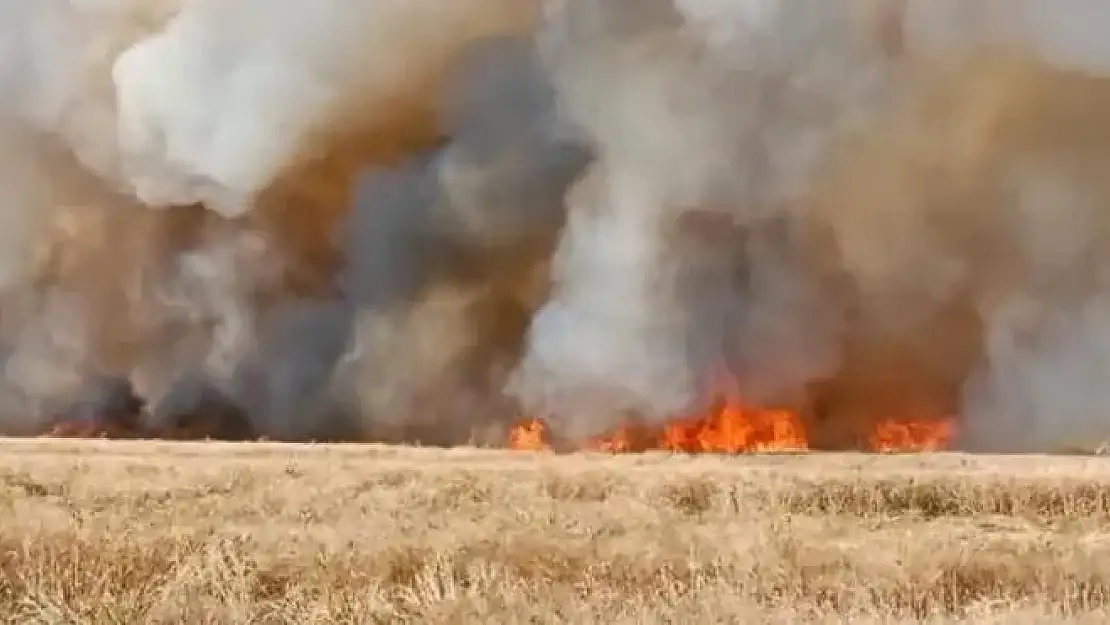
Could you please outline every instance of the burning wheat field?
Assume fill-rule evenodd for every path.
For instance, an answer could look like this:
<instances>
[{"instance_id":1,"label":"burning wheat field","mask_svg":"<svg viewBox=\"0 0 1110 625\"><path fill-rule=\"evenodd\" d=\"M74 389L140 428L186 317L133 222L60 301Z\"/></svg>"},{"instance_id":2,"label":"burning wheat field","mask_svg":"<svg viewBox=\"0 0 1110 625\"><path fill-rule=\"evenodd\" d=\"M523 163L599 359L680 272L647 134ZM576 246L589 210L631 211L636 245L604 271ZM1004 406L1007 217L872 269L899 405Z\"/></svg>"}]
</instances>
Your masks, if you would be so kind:
<instances>
[{"instance_id":1,"label":"burning wheat field","mask_svg":"<svg viewBox=\"0 0 1110 625\"><path fill-rule=\"evenodd\" d=\"M1098 0L20 0L0 0L0 436L0 612L15 622L1106 622L1110 614L1110 470L1100 457L1110 438L1110 9Z\"/></svg>"}]
</instances>

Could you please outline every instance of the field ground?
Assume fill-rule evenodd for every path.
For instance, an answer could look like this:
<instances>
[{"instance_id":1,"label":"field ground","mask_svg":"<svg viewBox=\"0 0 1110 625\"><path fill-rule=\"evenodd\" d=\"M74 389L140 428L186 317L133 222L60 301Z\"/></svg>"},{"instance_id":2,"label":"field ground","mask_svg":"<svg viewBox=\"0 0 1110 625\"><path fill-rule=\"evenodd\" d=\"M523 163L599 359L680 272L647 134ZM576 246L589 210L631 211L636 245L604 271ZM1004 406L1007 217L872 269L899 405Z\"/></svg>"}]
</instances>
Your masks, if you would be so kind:
<instances>
[{"instance_id":1,"label":"field ground","mask_svg":"<svg viewBox=\"0 0 1110 625\"><path fill-rule=\"evenodd\" d=\"M625 456L551 456L467 449L443 450L373 446L0 440L0 613L12 622L259 623L389 622L468 623L954 622L1027 623L1110 622L1110 460L1100 458L828 455L721 457Z\"/></svg>"}]
</instances>

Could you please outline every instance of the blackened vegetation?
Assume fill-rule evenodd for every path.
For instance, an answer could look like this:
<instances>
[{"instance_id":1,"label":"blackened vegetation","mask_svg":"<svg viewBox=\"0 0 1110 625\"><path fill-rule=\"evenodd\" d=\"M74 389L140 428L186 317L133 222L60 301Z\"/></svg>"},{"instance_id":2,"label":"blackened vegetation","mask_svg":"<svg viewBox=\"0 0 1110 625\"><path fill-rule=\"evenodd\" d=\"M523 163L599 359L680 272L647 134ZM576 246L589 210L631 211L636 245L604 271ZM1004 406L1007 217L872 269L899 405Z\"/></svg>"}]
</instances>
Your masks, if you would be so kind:
<instances>
[{"instance_id":1,"label":"blackened vegetation","mask_svg":"<svg viewBox=\"0 0 1110 625\"><path fill-rule=\"evenodd\" d=\"M212 439L241 441L257 438L257 434L248 417L247 412L214 384L200 376L190 376L178 381L149 414L151 429L162 438L183 440Z\"/></svg>"},{"instance_id":2,"label":"blackened vegetation","mask_svg":"<svg viewBox=\"0 0 1110 625\"><path fill-rule=\"evenodd\" d=\"M102 377L91 380L70 399L50 411L44 435L65 438L138 438L250 440L258 437L245 412L212 384L200 378L183 379L151 410L147 401L139 396L129 380L122 377Z\"/></svg>"},{"instance_id":3,"label":"blackened vegetation","mask_svg":"<svg viewBox=\"0 0 1110 625\"><path fill-rule=\"evenodd\" d=\"M58 408L49 410L50 418L47 429L48 435L62 437L94 437L127 438L141 437L144 428L143 421L145 401L137 395L129 379L120 377L101 377L90 381L70 398L63 400Z\"/></svg>"}]
</instances>

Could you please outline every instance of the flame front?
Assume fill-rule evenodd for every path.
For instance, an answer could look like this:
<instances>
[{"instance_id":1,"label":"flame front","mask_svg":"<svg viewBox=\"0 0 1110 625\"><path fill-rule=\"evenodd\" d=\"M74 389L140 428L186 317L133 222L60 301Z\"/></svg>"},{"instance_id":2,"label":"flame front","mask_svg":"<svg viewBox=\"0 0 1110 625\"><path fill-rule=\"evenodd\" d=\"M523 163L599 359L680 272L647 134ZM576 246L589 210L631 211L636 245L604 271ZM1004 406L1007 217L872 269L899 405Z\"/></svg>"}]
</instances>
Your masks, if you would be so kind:
<instances>
[{"instance_id":1,"label":"flame front","mask_svg":"<svg viewBox=\"0 0 1110 625\"><path fill-rule=\"evenodd\" d=\"M661 448L677 452L698 453L736 453L746 451L794 451L808 449L808 444L800 417L795 411L784 409L770 409L749 407L738 401L723 401L706 415L682 419L669 423L663 427Z\"/></svg>"},{"instance_id":2,"label":"flame front","mask_svg":"<svg viewBox=\"0 0 1110 625\"><path fill-rule=\"evenodd\" d=\"M954 427L952 419L939 419L935 420L885 420L876 425L868 441L871 450L883 452L923 452L943 450L947 448L952 437Z\"/></svg>"},{"instance_id":3,"label":"flame front","mask_svg":"<svg viewBox=\"0 0 1110 625\"><path fill-rule=\"evenodd\" d=\"M722 453L805 451L809 449L809 440L799 413L795 410L754 407L736 397L719 402L703 414L676 419L656 428L628 423L602 436L587 440L578 446L581 450L614 453L634 453L652 450L663 450L685 453ZM953 421L947 417L931 420L887 419L876 424L867 441L869 451L884 452L923 452L947 449L953 433ZM516 450L542 451L551 449L549 426L542 419L530 418L517 424L510 430L509 447Z\"/></svg>"},{"instance_id":4,"label":"flame front","mask_svg":"<svg viewBox=\"0 0 1110 625\"><path fill-rule=\"evenodd\" d=\"M514 425L509 434L509 447L514 450L531 451L540 451L550 449L548 430L546 423L539 419L529 419Z\"/></svg>"}]
</instances>

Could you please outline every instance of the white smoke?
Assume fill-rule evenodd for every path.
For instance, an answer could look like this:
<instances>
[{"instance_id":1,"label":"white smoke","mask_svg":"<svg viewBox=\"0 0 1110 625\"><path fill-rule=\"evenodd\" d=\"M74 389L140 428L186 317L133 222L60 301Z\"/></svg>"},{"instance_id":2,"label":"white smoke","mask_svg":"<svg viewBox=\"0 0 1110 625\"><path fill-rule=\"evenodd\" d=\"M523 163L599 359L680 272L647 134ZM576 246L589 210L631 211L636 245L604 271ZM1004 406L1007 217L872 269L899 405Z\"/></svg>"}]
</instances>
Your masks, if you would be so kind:
<instances>
[{"instance_id":1,"label":"white smoke","mask_svg":"<svg viewBox=\"0 0 1110 625\"><path fill-rule=\"evenodd\" d=\"M0 0L0 306L8 382L31 394L51 394L96 367L120 369L156 395L187 367L230 380L244 361L254 362L269 399L300 393L316 402L345 340L354 352L361 404L405 413L453 403L454 416L470 410L498 375L473 375L465 368L508 367L513 342L484 327L507 308L524 318L548 279L552 293L532 318L510 393L575 436L610 428L625 411L662 419L693 404L723 361L754 398L776 397L836 375L850 355L839 350L854 322L896 335L927 326L939 310L965 297L981 329L964 400L968 445L993 446L998 427L1019 430L1004 446L1024 449L1048 446L1055 430L1103 437L1099 381L1110 358L1105 328L1106 280L1090 268L1106 261L1107 190L1096 181L1110 140L1102 132L1103 79L1110 77L1110 4L1096 0L387 0L294 2L282 0ZM353 279L344 301L288 307L304 248L344 249ZM543 64L505 65L459 90L443 84L465 49L490 35L515 35ZM439 139L448 147L394 171L387 192L348 195L358 161L379 171ZM262 337L262 299L275 309L272 335L325 318L325 344ZM356 211L348 242L330 240L346 209ZM835 241L835 261L814 252L813 230ZM878 135L874 171L861 164L870 132ZM274 423L283 432L309 431L284 413ZM915 120L965 123L964 127L909 128ZM499 344L496 357L479 358L483 341ZM826 272L845 278L851 288L830 287ZM393 368L384 353L409 349ZM915 109L914 95L942 93ZM333 175L303 174L313 164ZM328 291L331 274L312 285Z\"/></svg>"},{"instance_id":2,"label":"white smoke","mask_svg":"<svg viewBox=\"0 0 1110 625\"><path fill-rule=\"evenodd\" d=\"M689 22L663 8L652 22L641 10L632 18L621 2L568 2L548 27L546 42L567 116L588 136L600 158L569 199L570 221L555 259L553 298L538 314L531 328L531 348L514 388L537 412L562 415L595 414L584 406L602 406L600 422L571 421L577 430L592 434L611 425L610 415L625 410L660 418L692 404L715 363L692 344L724 343L744 320L726 317L710 325L695 324L707 308L748 308L746 320L767 327L758 308L777 307L778 296L766 297L758 280L752 292L718 278L712 289L689 293L690 269L716 253L710 243L681 244L690 217L719 215L725 228L751 229L789 215L794 201L807 190L812 171L832 139L864 118L870 98L880 98L881 65L849 28L852 14L842 5L824 2L724 3L681 2ZM764 343L800 363L790 352L802 346L781 344L785 333ZM829 365L820 359L810 359L815 372ZM748 260L758 269L762 259L754 255ZM626 18L632 26L616 27Z\"/></svg>"},{"instance_id":3,"label":"white smoke","mask_svg":"<svg viewBox=\"0 0 1110 625\"><path fill-rule=\"evenodd\" d=\"M512 388L536 414L549 414L575 435L608 429L623 411L657 417L673 415L694 402L714 361L726 360L753 395L781 392L836 373L842 310L799 259L806 245L789 233L808 222L807 205L829 167L845 157L839 141L886 118L891 106L899 106L924 65L940 60L958 64L985 54L1016 54L1061 71L1106 75L1110 52L1103 34L1110 25L1110 5L1099 2L992 1L786 2L687 0L647 3L632 12L620 2L567 2L550 11L541 41L559 88L563 112L597 150L599 160L568 198L569 220L552 268L555 291L531 324L529 350ZM1066 300L1043 306L1087 320L1066 337L1049 321L1037 350L1010 350L1008 326L996 317L1006 286L980 296L985 335L980 370L965 393L968 418L988 431L1004 422L1066 423L1066 431L1102 431L1098 395L1077 393L1074 383L1051 383L1054 368L1094 370L1109 359L1100 350L1095 314L1082 314ZM920 327L997 261L975 259L953 245L954 232L934 232L936 212L927 202L900 201L884 226L870 217L854 226L833 226L848 249L845 269L857 282L863 308L887 311L866 321L892 331ZM990 244L1022 254L1010 261L1034 268L1058 283L1070 266L1098 256L1101 243L1087 239L1096 222L1070 219L1059 197L1015 188L1000 201ZM747 279L728 281L724 267L738 258L721 251L720 237L691 225L707 218L721 231L735 225L745 232L722 245L739 249ZM1026 92L1002 92L983 112L1022 107ZM969 167L984 167L973 145L951 144L951 150L968 150ZM1028 273L1010 289L1031 289L1046 278ZM879 29L894 29L902 48L884 47ZM1049 444L1046 438L1025 427L1027 448ZM971 209L975 201L970 187L952 200ZM1069 418L1051 414L1068 396ZM917 321L893 319L894 310L915 314ZM966 94L971 107L990 88ZM1000 225L1007 222L1027 225L1026 234ZM854 266L870 249L887 251ZM1096 194L1093 210L1102 210L1106 196ZM1045 166L1023 175L1044 178ZM984 439L969 432L968 445Z\"/></svg>"},{"instance_id":4,"label":"white smoke","mask_svg":"<svg viewBox=\"0 0 1110 625\"><path fill-rule=\"evenodd\" d=\"M139 198L149 204L185 204L200 202L228 217L248 212L256 195L305 153L314 135L347 124L349 133L388 121L412 90L426 89L425 83L437 77L420 74L437 65L431 59L450 56L469 38L525 24L534 10L529 2L466 0L447 3L429 0L352 2L329 0L314 2L255 0L192 0L165 30L136 44L117 59L113 71L120 111L119 135L128 175Z\"/></svg>"},{"instance_id":5,"label":"white smoke","mask_svg":"<svg viewBox=\"0 0 1110 625\"><path fill-rule=\"evenodd\" d=\"M0 0L0 185L0 213L6 221L0 261L0 287L9 378L16 387L34 395L59 393L98 367L130 375L155 398L183 369L198 368L222 378L256 345L260 297L279 303L280 285L288 274L302 271L287 239L314 235L280 232L287 210L301 223L330 219L342 209L346 193L328 188L351 182L341 171L331 180L292 180L292 190L267 199L277 216L264 214L257 196L298 166L327 157L337 141L369 134L359 155L370 163L433 133L443 76L462 47L482 36L528 32L539 4L512 0L322 2L316 3L186 0ZM190 205L159 213L148 210L198 202L226 217L249 216L252 221L220 224ZM333 227L326 225L319 231L331 238ZM331 241L308 241L323 248Z\"/></svg>"},{"instance_id":6,"label":"white smoke","mask_svg":"<svg viewBox=\"0 0 1110 625\"><path fill-rule=\"evenodd\" d=\"M973 451L1032 453L1042 451L1091 450L1110 441L1110 420L1106 408L1110 395L1107 382L1110 377L1110 299L1106 293L1101 293L1078 305L1067 305L1055 310L1020 313L1023 307L1043 308L1042 304L1014 298L992 312L986 344L986 365L970 379L964 404L965 416L960 446Z\"/></svg>"},{"instance_id":7,"label":"white smoke","mask_svg":"<svg viewBox=\"0 0 1110 625\"><path fill-rule=\"evenodd\" d=\"M1046 0L899 0L905 4L904 24L908 49L919 54L951 54L986 47L1002 47L1024 51L1060 68L1106 74L1110 69L1110 43L1103 34L1110 17L1110 5L1098 0L1065 0L1061 2L1050 2Z\"/></svg>"}]
</instances>

